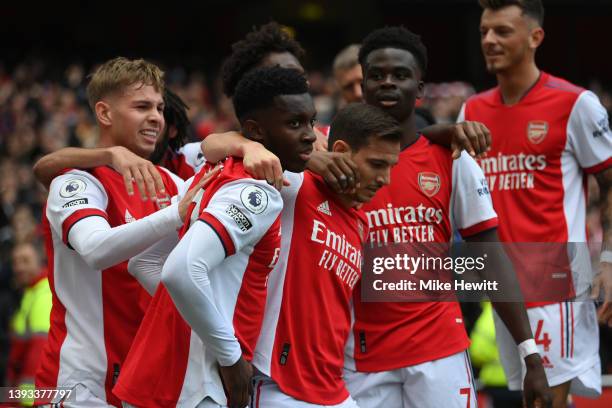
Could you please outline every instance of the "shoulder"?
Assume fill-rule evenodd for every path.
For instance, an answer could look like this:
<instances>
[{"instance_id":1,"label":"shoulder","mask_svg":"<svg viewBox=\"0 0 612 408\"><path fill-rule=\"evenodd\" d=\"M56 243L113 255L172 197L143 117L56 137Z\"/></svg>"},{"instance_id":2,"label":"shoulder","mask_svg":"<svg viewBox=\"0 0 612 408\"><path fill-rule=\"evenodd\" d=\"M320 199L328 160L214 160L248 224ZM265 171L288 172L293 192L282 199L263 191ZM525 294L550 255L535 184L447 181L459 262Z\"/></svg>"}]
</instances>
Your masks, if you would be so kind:
<instances>
[{"instance_id":1,"label":"shoulder","mask_svg":"<svg viewBox=\"0 0 612 408\"><path fill-rule=\"evenodd\" d=\"M543 88L550 90L557 93L567 94L574 95L574 97L578 97L585 89L579 86L575 85L564 79L547 74L547 78L543 84Z\"/></svg>"},{"instance_id":2,"label":"shoulder","mask_svg":"<svg viewBox=\"0 0 612 408\"><path fill-rule=\"evenodd\" d=\"M497 93L497 87L494 87L471 96L466 101L466 105L485 104L493 104L495 100L495 97Z\"/></svg>"},{"instance_id":3,"label":"shoulder","mask_svg":"<svg viewBox=\"0 0 612 408\"><path fill-rule=\"evenodd\" d=\"M49 197L52 197L52 193L56 194L62 198L67 199L81 194L91 190L105 192L105 188L99 179L91 173L85 171L74 169L72 169L54 178L51 184Z\"/></svg>"}]
</instances>

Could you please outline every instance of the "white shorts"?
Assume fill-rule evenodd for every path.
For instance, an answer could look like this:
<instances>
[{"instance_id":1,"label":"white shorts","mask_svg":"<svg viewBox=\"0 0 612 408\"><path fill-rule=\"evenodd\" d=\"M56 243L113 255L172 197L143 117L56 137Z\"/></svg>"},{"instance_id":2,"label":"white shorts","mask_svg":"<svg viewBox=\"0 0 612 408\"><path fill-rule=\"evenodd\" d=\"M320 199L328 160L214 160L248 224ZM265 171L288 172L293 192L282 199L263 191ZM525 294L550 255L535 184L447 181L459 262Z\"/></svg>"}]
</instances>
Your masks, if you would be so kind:
<instances>
[{"instance_id":1,"label":"white shorts","mask_svg":"<svg viewBox=\"0 0 612 408\"><path fill-rule=\"evenodd\" d=\"M197 408L220 408L227 407L218 404L213 400L209 397L207 397L199 403L196 407ZM128 403L124 401L122 401L122 407L125 408L138 408L138 407Z\"/></svg>"},{"instance_id":2,"label":"white shorts","mask_svg":"<svg viewBox=\"0 0 612 408\"><path fill-rule=\"evenodd\" d=\"M599 354L599 331L594 303L590 301L575 301L558 303L527 309L531 328L543 361L549 385L556 386L571 381L570 393L593 398L601 395L601 370ZM511 390L521 390L525 373L524 361L519 356L516 344L509 332L495 312L496 335L501 361Z\"/></svg>"},{"instance_id":3,"label":"white shorts","mask_svg":"<svg viewBox=\"0 0 612 408\"><path fill-rule=\"evenodd\" d=\"M298 400L282 392L276 383L269 377L263 374L256 374L254 378L254 392L251 407L254 408L313 408L317 407L338 408L360 408L350 396L344 401L339 404L333 405L321 405L309 403L304 401Z\"/></svg>"},{"instance_id":4,"label":"white shorts","mask_svg":"<svg viewBox=\"0 0 612 408\"><path fill-rule=\"evenodd\" d=\"M468 354L464 351L444 358L394 370L372 373L358 372L344 368L344 377L351 395L361 408L395 407L428 408L440 407L459 408L477 408L477 398L474 387L473 375Z\"/></svg>"}]
</instances>

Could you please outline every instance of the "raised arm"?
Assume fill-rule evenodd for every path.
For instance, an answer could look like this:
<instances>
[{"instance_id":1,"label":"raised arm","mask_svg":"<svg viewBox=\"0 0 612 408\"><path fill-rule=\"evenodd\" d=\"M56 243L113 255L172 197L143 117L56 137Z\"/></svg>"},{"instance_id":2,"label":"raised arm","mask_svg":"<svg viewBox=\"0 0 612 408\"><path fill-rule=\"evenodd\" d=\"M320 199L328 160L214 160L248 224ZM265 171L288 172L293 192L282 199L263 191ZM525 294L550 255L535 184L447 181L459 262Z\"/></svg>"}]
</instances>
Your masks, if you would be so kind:
<instances>
[{"instance_id":1,"label":"raised arm","mask_svg":"<svg viewBox=\"0 0 612 408\"><path fill-rule=\"evenodd\" d=\"M111 166L123 176L126 189L129 195L134 195L134 181L143 200L148 198L155 199L158 194L165 195L165 189L162 179L156 167L149 161L140 157L120 145L108 148L99 148L91 149L68 147L49 154L38 160L33 169L36 177L45 187L49 188L52 180L66 169L73 168L87 169L102 166Z\"/></svg>"}]
</instances>

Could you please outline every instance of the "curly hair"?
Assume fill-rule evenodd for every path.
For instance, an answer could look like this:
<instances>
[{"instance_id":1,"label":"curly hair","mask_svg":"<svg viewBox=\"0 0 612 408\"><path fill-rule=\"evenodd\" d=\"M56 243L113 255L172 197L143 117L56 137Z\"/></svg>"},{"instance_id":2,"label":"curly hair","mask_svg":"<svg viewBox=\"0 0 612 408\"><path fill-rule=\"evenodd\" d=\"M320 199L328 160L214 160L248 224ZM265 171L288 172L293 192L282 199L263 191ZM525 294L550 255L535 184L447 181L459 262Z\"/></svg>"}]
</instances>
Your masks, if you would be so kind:
<instances>
[{"instance_id":1,"label":"curly hair","mask_svg":"<svg viewBox=\"0 0 612 408\"><path fill-rule=\"evenodd\" d=\"M163 163L165 154L173 154L191 139L191 124L187 114L189 107L177 94L166 88L163 96L165 105L163 113L166 125L162 140L157 144L155 149L149 159L154 163ZM172 125L176 130L176 137L169 139L169 129Z\"/></svg>"},{"instance_id":2,"label":"curly hair","mask_svg":"<svg viewBox=\"0 0 612 408\"><path fill-rule=\"evenodd\" d=\"M402 49L408 51L414 56L421 71L423 77L427 69L427 50L425 46L422 42L420 36L413 33L402 26L394 26L392 27L385 27L374 31L367 35L362 44L359 53L359 62L366 70L366 60L369 54L373 51L384 48L393 48Z\"/></svg>"},{"instance_id":3,"label":"curly hair","mask_svg":"<svg viewBox=\"0 0 612 408\"><path fill-rule=\"evenodd\" d=\"M251 113L258 109L264 109L273 105L275 96L288 95L297 95L308 93L308 86L307 81L304 75L296 70L276 66L274 67L265 67L255 69L249 72L241 79L236 88L233 98L234 109L239 120L241 122Z\"/></svg>"},{"instance_id":4,"label":"curly hair","mask_svg":"<svg viewBox=\"0 0 612 408\"><path fill-rule=\"evenodd\" d=\"M305 51L297 41L293 39L285 29L281 25L273 21L262 26L258 29L254 28L244 39L237 42L232 45L232 53L225 61L222 67L221 72L224 93L229 97L234 94L237 84L244 75L258 65L265 56L271 53L281 53L288 52L292 54L299 60L303 58Z\"/></svg>"}]
</instances>

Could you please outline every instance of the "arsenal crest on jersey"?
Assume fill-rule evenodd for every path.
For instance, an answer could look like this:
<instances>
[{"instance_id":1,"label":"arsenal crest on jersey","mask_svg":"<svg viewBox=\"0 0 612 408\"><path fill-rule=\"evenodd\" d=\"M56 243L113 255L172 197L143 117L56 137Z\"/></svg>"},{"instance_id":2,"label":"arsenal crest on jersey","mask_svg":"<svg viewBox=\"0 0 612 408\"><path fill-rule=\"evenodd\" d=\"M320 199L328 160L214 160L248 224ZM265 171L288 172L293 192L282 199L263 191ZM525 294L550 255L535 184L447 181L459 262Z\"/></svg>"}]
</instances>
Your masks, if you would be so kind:
<instances>
[{"instance_id":1,"label":"arsenal crest on jersey","mask_svg":"<svg viewBox=\"0 0 612 408\"><path fill-rule=\"evenodd\" d=\"M549 124L545 121L537 120L528 122L527 131L527 136L530 141L534 144L538 144L542 142L546 136L549 128Z\"/></svg>"},{"instance_id":2,"label":"arsenal crest on jersey","mask_svg":"<svg viewBox=\"0 0 612 408\"><path fill-rule=\"evenodd\" d=\"M422 172L418 174L418 180L419 186L423 193L429 197L433 196L439 191L441 184L440 177L436 174L432 172Z\"/></svg>"}]
</instances>

